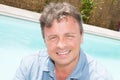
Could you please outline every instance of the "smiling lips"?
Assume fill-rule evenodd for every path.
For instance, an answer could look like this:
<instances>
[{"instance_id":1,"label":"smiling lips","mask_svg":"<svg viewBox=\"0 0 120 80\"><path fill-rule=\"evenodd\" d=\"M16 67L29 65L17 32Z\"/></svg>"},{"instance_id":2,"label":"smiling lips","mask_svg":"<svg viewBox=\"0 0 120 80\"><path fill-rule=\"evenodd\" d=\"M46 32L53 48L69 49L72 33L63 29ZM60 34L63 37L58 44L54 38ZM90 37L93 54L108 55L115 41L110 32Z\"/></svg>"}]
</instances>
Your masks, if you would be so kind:
<instances>
[{"instance_id":1,"label":"smiling lips","mask_svg":"<svg viewBox=\"0 0 120 80\"><path fill-rule=\"evenodd\" d=\"M64 50L56 52L57 55L66 55L70 53L72 51L70 50Z\"/></svg>"}]
</instances>

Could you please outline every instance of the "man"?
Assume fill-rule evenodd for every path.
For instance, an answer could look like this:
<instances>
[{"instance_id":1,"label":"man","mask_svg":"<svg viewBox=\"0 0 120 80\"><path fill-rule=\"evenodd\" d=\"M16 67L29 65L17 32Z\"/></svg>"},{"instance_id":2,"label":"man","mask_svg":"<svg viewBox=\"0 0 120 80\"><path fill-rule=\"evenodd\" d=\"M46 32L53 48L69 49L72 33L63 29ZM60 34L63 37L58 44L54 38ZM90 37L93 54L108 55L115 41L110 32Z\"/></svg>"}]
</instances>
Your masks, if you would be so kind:
<instances>
[{"instance_id":1,"label":"man","mask_svg":"<svg viewBox=\"0 0 120 80\"><path fill-rule=\"evenodd\" d=\"M108 74L104 68L95 60L88 55L83 52L80 47L83 41L83 29L81 15L77 12L76 8L71 5L67 3L51 3L45 8L41 16L40 21L43 37L47 48L46 50L42 50L37 54L36 54L29 56L22 60L21 64L16 73L14 80L111 80L110 76Z\"/></svg>"}]
</instances>

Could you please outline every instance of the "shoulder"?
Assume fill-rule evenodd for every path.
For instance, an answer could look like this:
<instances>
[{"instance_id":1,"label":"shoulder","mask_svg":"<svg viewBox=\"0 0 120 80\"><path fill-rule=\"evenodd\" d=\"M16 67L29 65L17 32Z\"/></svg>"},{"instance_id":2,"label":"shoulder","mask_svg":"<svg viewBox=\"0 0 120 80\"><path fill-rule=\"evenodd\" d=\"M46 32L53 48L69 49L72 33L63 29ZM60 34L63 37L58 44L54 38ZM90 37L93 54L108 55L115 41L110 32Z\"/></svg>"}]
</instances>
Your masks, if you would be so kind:
<instances>
[{"instance_id":1,"label":"shoulder","mask_svg":"<svg viewBox=\"0 0 120 80\"><path fill-rule=\"evenodd\" d=\"M36 59L40 58L44 58L48 57L48 54L46 49L42 49L36 53L34 53L24 57L23 59L27 61L28 60L29 61L33 60L34 61Z\"/></svg>"},{"instance_id":2,"label":"shoulder","mask_svg":"<svg viewBox=\"0 0 120 80\"><path fill-rule=\"evenodd\" d=\"M40 50L39 52L32 54L23 58L17 70L15 75L14 80L37 80L35 79L39 76L38 75L41 77L40 75L42 74L38 72L42 72L42 71L44 68L44 66L47 66L47 61L45 60L49 60L49 58L46 50Z\"/></svg>"},{"instance_id":3,"label":"shoulder","mask_svg":"<svg viewBox=\"0 0 120 80\"><path fill-rule=\"evenodd\" d=\"M27 67L28 68L33 65L37 65L42 62L44 61L42 60L47 60L48 58L48 54L46 49L41 50L39 52L35 53L34 53L24 57L21 62L21 66Z\"/></svg>"},{"instance_id":4,"label":"shoulder","mask_svg":"<svg viewBox=\"0 0 120 80\"><path fill-rule=\"evenodd\" d=\"M95 80L93 79L97 80L95 79L106 80L112 80L112 78L110 74L107 70L105 66L99 61L87 54L84 55L86 55L87 63L89 68L89 72L91 76L90 77L91 79L89 80Z\"/></svg>"}]
</instances>

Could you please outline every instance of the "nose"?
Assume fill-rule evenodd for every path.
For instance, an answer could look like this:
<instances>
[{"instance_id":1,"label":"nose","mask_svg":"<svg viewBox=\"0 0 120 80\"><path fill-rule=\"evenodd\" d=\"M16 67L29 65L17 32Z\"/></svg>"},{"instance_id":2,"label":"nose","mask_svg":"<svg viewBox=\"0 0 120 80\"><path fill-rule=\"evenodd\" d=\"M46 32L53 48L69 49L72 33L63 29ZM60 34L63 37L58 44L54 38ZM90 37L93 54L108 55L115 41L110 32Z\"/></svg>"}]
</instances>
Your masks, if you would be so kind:
<instances>
[{"instance_id":1,"label":"nose","mask_svg":"<svg viewBox=\"0 0 120 80\"><path fill-rule=\"evenodd\" d=\"M65 47L66 43L64 39L59 39L58 44L57 42L57 47L61 49L63 49Z\"/></svg>"}]
</instances>

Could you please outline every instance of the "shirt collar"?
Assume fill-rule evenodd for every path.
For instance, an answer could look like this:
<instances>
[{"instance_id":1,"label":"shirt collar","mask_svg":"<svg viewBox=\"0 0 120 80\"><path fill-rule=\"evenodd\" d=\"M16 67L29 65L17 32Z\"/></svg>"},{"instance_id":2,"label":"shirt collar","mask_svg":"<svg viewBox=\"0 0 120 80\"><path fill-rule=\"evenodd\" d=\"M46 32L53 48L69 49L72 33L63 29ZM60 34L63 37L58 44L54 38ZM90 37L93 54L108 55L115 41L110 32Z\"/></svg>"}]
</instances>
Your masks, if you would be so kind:
<instances>
[{"instance_id":1,"label":"shirt collar","mask_svg":"<svg viewBox=\"0 0 120 80\"><path fill-rule=\"evenodd\" d=\"M48 74L52 77L55 77L54 70L54 63L51 59L50 56L46 63L46 65L45 63L46 67L44 67L44 71L50 73Z\"/></svg>"},{"instance_id":2,"label":"shirt collar","mask_svg":"<svg viewBox=\"0 0 120 80\"><path fill-rule=\"evenodd\" d=\"M78 63L75 68L75 69L69 77L71 79L76 80L80 79L80 78L82 74L82 72L85 66L86 62L86 58L84 53L81 48L80 53L80 57Z\"/></svg>"},{"instance_id":3,"label":"shirt collar","mask_svg":"<svg viewBox=\"0 0 120 80\"><path fill-rule=\"evenodd\" d=\"M80 78L80 77L82 74L82 72L86 64L86 57L83 51L82 52L82 48L80 51L80 57L78 63L75 68L75 69L72 73L68 78L75 80L81 79ZM44 70L44 71L48 71L51 76L54 76L54 62L49 58L48 62L47 60L47 65L45 69ZM79 74L78 75L78 73L79 73Z\"/></svg>"}]
</instances>

